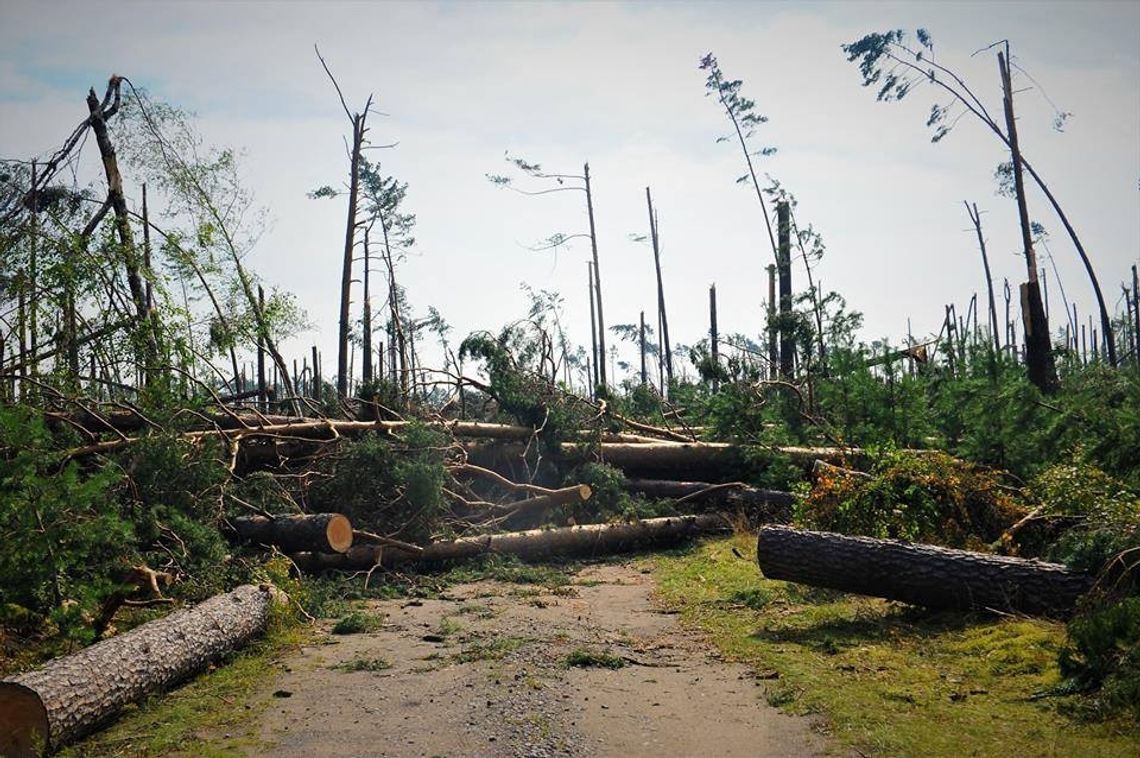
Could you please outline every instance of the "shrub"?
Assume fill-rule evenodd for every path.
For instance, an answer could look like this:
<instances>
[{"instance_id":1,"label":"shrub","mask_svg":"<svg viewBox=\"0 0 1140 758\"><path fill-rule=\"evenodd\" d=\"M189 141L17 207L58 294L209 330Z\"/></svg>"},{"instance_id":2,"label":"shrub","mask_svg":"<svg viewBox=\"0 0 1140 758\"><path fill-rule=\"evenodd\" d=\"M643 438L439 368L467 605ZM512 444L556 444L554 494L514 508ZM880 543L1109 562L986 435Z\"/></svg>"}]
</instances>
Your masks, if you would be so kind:
<instances>
[{"instance_id":1,"label":"shrub","mask_svg":"<svg viewBox=\"0 0 1140 758\"><path fill-rule=\"evenodd\" d=\"M795 521L805 527L856 535L899 539L962 548L978 548L992 543L1026 511L1016 495L1003 485L998 473L940 453L915 454L894 450L886 454L875 464L869 477L826 471L817 476L814 484L796 508Z\"/></svg>"}]
</instances>

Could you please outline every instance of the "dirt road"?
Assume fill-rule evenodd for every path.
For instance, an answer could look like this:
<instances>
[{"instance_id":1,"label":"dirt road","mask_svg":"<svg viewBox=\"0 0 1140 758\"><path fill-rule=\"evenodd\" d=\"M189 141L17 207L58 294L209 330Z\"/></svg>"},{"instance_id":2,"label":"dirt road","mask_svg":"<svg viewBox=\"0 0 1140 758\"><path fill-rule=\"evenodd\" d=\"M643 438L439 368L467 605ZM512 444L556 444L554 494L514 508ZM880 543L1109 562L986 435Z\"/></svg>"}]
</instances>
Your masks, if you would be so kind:
<instances>
[{"instance_id":1,"label":"dirt road","mask_svg":"<svg viewBox=\"0 0 1140 758\"><path fill-rule=\"evenodd\" d=\"M248 747L249 755L294 756L656 756L807 756L821 753L826 745L805 720L783 715L764 703L762 689L745 668L714 659L708 646L651 603L652 578L632 563L591 566L577 573L572 584L554 590L485 581L451 587L442 599L372 602L367 611L385 617L383 627L371 632L327 637L286 661L286 670L258 696L270 700L255 730L259 744ZM621 667L567 665L572 656L583 662Z\"/></svg>"}]
</instances>

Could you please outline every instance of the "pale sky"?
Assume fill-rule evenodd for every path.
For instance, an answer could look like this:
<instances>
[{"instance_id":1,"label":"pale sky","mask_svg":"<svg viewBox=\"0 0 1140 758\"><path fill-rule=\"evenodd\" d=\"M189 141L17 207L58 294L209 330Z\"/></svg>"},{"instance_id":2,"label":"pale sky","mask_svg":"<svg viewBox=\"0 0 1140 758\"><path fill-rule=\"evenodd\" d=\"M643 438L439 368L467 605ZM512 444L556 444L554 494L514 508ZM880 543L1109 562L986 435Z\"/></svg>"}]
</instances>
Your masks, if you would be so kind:
<instances>
[{"instance_id":1,"label":"pale sky","mask_svg":"<svg viewBox=\"0 0 1140 758\"><path fill-rule=\"evenodd\" d=\"M1000 88L994 56L972 52L1009 37L1015 58L1061 109L1074 114L1061 135L1052 130L1052 107L1023 75L1015 81L1022 149L1050 184L1085 242L1111 307L1140 250L1140 2L497 3L105 2L27 4L0 0L0 156L30 158L51 152L86 114L84 98L89 85L101 93L111 72L122 74L157 97L196 111L209 141L246 150L243 175L270 223L249 261L267 283L294 292L317 328L285 345L290 357L317 343L333 367L346 200L309 201L306 191L345 180L347 119L312 50L319 44L354 110L373 92L384 117L371 118L372 139L399 147L374 154L388 172L409 183L407 209L417 215L417 250L399 273L418 315L433 304L454 328L453 339L526 315L521 283L563 293L572 340L589 346L585 240L554 255L525 248L552 233L586 230L584 202L578 193L526 198L491 186L484 174L503 172L506 149L557 172L576 173L590 161L608 324L635 323L640 309L653 321L655 289L650 248L628 239L647 230L644 188L651 185L660 216L665 283L673 342L695 343L707 330L707 285L717 283L721 333L759 334L770 252L755 195L733 181L745 170L739 148L715 139L731 130L722 110L706 93L698 59L710 50L769 120L756 137L780 151L758 165L798 196L798 220L822 232L829 248L815 275L867 317L863 338L902 338L909 316L916 337L938 332L946 302L964 307L985 282L963 199L981 207L995 278L1024 279L1014 203L994 195L993 168L1006 158L994 136L969 119L937 146L924 125L935 91L920 86L902 103L878 103L839 48L869 32L923 26L932 33L939 62L957 71L1000 113ZM1084 317L1093 311L1092 289L1060 224L1035 190L1029 213L1053 233L1050 244L1068 294ZM128 196L138 199L138 185L126 176ZM1048 262L1052 301L1060 302Z\"/></svg>"}]
</instances>

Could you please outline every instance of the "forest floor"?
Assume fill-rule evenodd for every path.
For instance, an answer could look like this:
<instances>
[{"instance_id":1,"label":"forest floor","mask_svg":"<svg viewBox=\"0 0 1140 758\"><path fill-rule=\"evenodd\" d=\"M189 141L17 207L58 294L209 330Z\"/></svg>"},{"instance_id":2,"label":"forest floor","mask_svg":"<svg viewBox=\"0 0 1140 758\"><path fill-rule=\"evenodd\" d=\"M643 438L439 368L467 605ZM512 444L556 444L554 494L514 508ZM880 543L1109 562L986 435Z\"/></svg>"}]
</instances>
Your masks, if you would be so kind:
<instances>
[{"instance_id":1,"label":"forest floor","mask_svg":"<svg viewBox=\"0 0 1140 758\"><path fill-rule=\"evenodd\" d=\"M352 634L332 634L329 624L311 643L282 660L281 674L266 680L247 705L259 714L247 732L207 735L194 751L276 756L662 756L671 755L808 756L824 752L826 744L807 718L786 715L764 702L763 686L747 666L720 661L704 638L680 625L677 615L653 604L653 576L641 564L627 562L585 566L560 587L524 585L487 580L454 585L436 598L369 601L360 609L376 628Z\"/></svg>"}]
</instances>

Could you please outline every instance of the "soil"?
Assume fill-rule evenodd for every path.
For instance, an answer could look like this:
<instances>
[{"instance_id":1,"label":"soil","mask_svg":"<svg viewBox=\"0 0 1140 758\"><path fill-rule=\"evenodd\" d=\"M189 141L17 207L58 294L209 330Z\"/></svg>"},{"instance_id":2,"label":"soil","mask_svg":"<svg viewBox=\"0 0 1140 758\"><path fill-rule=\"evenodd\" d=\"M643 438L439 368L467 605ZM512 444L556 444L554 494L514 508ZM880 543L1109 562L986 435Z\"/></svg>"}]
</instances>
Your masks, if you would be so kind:
<instances>
[{"instance_id":1,"label":"soil","mask_svg":"<svg viewBox=\"0 0 1140 758\"><path fill-rule=\"evenodd\" d=\"M653 577L633 563L593 565L578 571L570 585L553 589L485 581L453 586L440 599L371 601L365 612L383 617L385 623L374 631L349 635L322 634L319 643L296 652L258 696L270 703L261 713L248 754L263 756L655 756L808 756L822 754L828 745L806 719L782 714L764 701L763 686L746 667L717 659L706 641L680 625L676 616L652 604ZM576 652L586 661L621 666L568 666L568 656Z\"/></svg>"}]
</instances>

